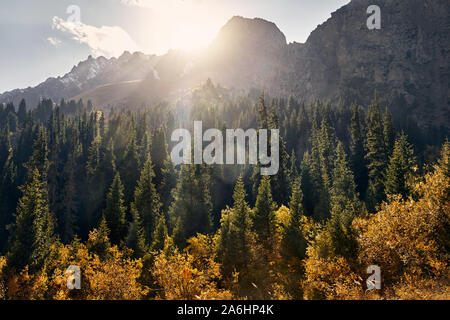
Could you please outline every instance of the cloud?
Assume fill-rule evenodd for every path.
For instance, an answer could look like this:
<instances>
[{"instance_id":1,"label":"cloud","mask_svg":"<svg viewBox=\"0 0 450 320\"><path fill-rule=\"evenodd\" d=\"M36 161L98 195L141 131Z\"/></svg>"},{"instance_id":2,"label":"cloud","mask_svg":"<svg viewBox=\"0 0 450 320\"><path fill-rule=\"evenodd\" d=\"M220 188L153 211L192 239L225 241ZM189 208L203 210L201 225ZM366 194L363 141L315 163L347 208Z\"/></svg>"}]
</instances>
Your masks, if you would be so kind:
<instances>
[{"instance_id":1,"label":"cloud","mask_svg":"<svg viewBox=\"0 0 450 320\"><path fill-rule=\"evenodd\" d=\"M98 56L102 55L108 58L113 56L118 57L126 50L133 52L139 51L139 47L133 40L126 31L117 26L105 26L97 27L85 24L81 22L76 23L64 21L63 19L55 16L53 19L53 28L60 31L71 35L71 39L83 44L87 44L90 48L93 55Z\"/></svg>"},{"instance_id":2,"label":"cloud","mask_svg":"<svg viewBox=\"0 0 450 320\"><path fill-rule=\"evenodd\" d=\"M50 37L46 39L51 45L57 47L62 43L61 40L57 39L59 38Z\"/></svg>"}]
</instances>

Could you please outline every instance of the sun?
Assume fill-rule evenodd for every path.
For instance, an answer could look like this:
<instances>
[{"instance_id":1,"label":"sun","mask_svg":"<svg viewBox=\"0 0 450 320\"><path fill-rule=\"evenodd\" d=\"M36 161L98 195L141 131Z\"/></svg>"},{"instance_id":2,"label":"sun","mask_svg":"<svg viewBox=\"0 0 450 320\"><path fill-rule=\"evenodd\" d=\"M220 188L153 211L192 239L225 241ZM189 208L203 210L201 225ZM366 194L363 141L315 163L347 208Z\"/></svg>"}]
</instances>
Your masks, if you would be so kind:
<instances>
[{"instance_id":1,"label":"sun","mask_svg":"<svg viewBox=\"0 0 450 320\"><path fill-rule=\"evenodd\" d=\"M207 46L216 36L220 28L222 21L218 17L216 10L214 10L203 1L193 0L169 0L167 1L161 1L155 13L159 16L163 26L162 30L167 38L170 48L175 49L192 50Z\"/></svg>"}]
</instances>

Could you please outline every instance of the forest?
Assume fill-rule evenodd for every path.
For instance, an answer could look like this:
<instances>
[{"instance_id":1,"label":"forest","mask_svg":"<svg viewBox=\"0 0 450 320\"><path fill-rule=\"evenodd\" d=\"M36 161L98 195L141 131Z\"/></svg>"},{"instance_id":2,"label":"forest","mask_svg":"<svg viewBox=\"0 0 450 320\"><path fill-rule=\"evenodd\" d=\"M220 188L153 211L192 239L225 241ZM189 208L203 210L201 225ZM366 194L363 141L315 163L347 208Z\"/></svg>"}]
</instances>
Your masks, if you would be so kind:
<instances>
[{"instance_id":1,"label":"forest","mask_svg":"<svg viewBox=\"0 0 450 320\"><path fill-rule=\"evenodd\" d=\"M179 100L135 107L98 108L90 102L41 100L38 106L27 106L25 99L17 106L10 104L0 106L0 299L92 300L105 299L265 299L285 300L318 299L450 299L450 143L447 139L449 129L438 127L420 128L411 116L398 111L391 115L388 105L380 105L376 92L370 105L321 102L307 104L294 97L272 97L255 89L246 93L233 91L208 81ZM202 120L204 128L280 129L280 166L277 175L261 176L260 165L173 165L169 155L173 144L169 135L179 127L190 128L195 120ZM381 271L381 289L367 290L367 267L377 264ZM72 264L81 269L81 289L71 290L67 286L67 269Z\"/></svg>"}]
</instances>

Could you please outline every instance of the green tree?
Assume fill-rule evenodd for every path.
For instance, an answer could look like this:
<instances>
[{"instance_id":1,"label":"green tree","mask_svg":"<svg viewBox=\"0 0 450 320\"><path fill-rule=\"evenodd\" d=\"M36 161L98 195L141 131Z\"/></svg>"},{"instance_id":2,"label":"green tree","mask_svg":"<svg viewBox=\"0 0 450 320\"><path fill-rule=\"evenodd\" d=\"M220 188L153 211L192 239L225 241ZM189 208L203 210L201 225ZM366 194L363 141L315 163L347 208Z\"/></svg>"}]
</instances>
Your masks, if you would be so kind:
<instances>
[{"instance_id":1,"label":"green tree","mask_svg":"<svg viewBox=\"0 0 450 320\"><path fill-rule=\"evenodd\" d=\"M146 252L146 248L144 232L140 218L138 212L132 210L132 220L129 226L128 233L126 240L126 246L133 250L133 256L136 258L140 258L144 256Z\"/></svg>"},{"instance_id":2,"label":"green tree","mask_svg":"<svg viewBox=\"0 0 450 320\"><path fill-rule=\"evenodd\" d=\"M387 195L393 195L400 194L406 200L410 194L412 182L411 179L415 165L415 161L413 155L413 147L408 143L406 135L402 134L395 142L394 150L389 163L386 173L385 189Z\"/></svg>"},{"instance_id":3,"label":"green tree","mask_svg":"<svg viewBox=\"0 0 450 320\"><path fill-rule=\"evenodd\" d=\"M185 241L198 233L206 234L210 232L212 227L212 206L209 188L210 182L209 172L205 166L197 165L182 165L177 186L173 193L174 200L169 209L169 215L172 225L176 225L173 232L173 238L176 245L181 248L184 248L186 244Z\"/></svg>"},{"instance_id":4,"label":"green tree","mask_svg":"<svg viewBox=\"0 0 450 320\"><path fill-rule=\"evenodd\" d=\"M156 227L153 234L153 242L151 248L151 250L157 252L164 249L165 243L166 240L168 236L168 232L165 218L163 214L160 214Z\"/></svg>"},{"instance_id":5,"label":"green tree","mask_svg":"<svg viewBox=\"0 0 450 320\"><path fill-rule=\"evenodd\" d=\"M149 154L140 175L140 176L134 195L134 201L131 205L131 210L137 212L142 221L142 225L144 232L146 243L149 246L152 242L152 234L155 228L157 218L159 217L162 205L156 188L153 181L155 175L153 169L152 160Z\"/></svg>"},{"instance_id":6,"label":"green tree","mask_svg":"<svg viewBox=\"0 0 450 320\"><path fill-rule=\"evenodd\" d=\"M367 149L366 157L369 173L369 182L367 198L368 207L372 212L375 208L375 206L385 199L384 188L384 175L387 165L387 161L386 146L384 138L383 125L382 118L376 96L372 104L369 108L369 115L367 125L367 139L366 137Z\"/></svg>"},{"instance_id":7,"label":"green tree","mask_svg":"<svg viewBox=\"0 0 450 320\"><path fill-rule=\"evenodd\" d=\"M254 231L257 236L258 240L263 244L266 250L270 250L271 246L271 239L274 233L275 229L275 216L276 206L272 199L272 196L270 183L270 179L268 176L264 176L261 181L258 191L258 195L256 201L255 208L253 209L252 220L252 226Z\"/></svg>"},{"instance_id":8,"label":"green tree","mask_svg":"<svg viewBox=\"0 0 450 320\"><path fill-rule=\"evenodd\" d=\"M368 175L365 156L364 139L361 123L359 107L357 105L353 105L353 114L351 120L350 129L351 133L350 156L350 166L355 176L356 189L359 195L360 199L364 199L368 183Z\"/></svg>"},{"instance_id":9,"label":"green tree","mask_svg":"<svg viewBox=\"0 0 450 320\"><path fill-rule=\"evenodd\" d=\"M283 255L287 257L294 257L300 260L304 258L306 251L306 240L301 229L301 219L304 214L303 205L303 195L301 187L301 178L296 178L293 185L291 197L289 205L289 210L290 214L288 224L284 229L284 233L281 248Z\"/></svg>"},{"instance_id":10,"label":"green tree","mask_svg":"<svg viewBox=\"0 0 450 320\"><path fill-rule=\"evenodd\" d=\"M234 190L233 199L233 208L223 211L221 222L221 226L218 232L217 239L217 255L222 267L222 272L225 278L231 279L232 273L236 271L240 273L239 280L245 281L251 261L252 238L251 231L251 210L245 199L246 197L242 175L237 180Z\"/></svg>"},{"instance_id":11,"label":"green tree","mask_svg":"<svg viewBox=\"0 0 450 320\"><path fill-rule=\"evenodd\" d=\"M126 212L126 208L124 204L124 195L123 193L124 187L121 181L119 172L118 174L117 172L107 195L106 202L106 207L103 213L106 220L107 225L110 231L110 236L112 244L120 244L120 241L124 239L125 228L126 222L125 218Z\"/></svg>"},{"instance_id":12,"label":"green tree","mask_svg":"<svg viewBox=\"0 0 450 320\"><path fill-rule=\"evenodd\" d=\"M356 187L353 174L347 162L347 157L341 142L339 142L336 152L335 167L333 173L333 184L331 190L331 218L328 223L327 228L330 234L332 243L332 254L350 258L356 256L356 237L351 227L352 222L354 218L360 210L359 201L356 194Z\"/></svg>"},{"instance_id":13,"label":"green tree","mask_svg":"<svg viewBox=\"0 0 450 320\"><path fill-rule=\"evenodd\" d=\"M28 265L32 271L36 271L42 267L50 252L50 247L54 240L53 227L53 219L49 211L46 191L46 182L44 182L38 169L30 169L29 181L21 188L23 195L18 204L17 208L16 221L12 244L8 257L8 265L18 270L20 270Z\"/></svg>"}]
</instances>

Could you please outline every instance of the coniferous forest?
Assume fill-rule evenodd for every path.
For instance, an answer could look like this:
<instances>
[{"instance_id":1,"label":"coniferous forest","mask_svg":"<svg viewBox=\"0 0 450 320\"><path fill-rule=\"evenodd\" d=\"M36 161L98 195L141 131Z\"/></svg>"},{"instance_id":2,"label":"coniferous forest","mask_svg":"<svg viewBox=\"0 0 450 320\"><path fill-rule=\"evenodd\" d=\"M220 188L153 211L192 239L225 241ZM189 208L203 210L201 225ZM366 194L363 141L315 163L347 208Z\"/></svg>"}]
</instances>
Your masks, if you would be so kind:
<instances>
[{"instance_id":1,"label":"coniferous forest","mask_svg":"<svg viewBox=\"0 0 450 320\"><path fill-rule=\"evenodd\" d=\"M0 107L0 299L378 299L450 299L450 145L445 127L419 127L407 114L390 114L389 105L380 105L376 92L370 105L320 102L306 104L293 97L273 97L255 90L239 94L209 82L191 91L189 99L151 105L99 108L90 102L41 100L38 106L6 104ZM239 128L280 129L280 168L275 176L260 176L260 165L174 165L170 158L171 134L175 128L191 128L194 120L203 120L203 128ZM381 269L381 290L367 290L368 268L373 264ZM79 266L81 273L81 290L70 290L67 286L69 265Z\"/></svg>"}]
</instances>

